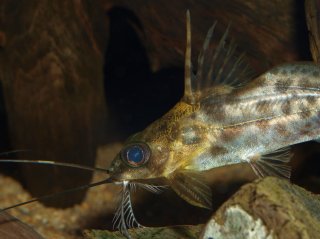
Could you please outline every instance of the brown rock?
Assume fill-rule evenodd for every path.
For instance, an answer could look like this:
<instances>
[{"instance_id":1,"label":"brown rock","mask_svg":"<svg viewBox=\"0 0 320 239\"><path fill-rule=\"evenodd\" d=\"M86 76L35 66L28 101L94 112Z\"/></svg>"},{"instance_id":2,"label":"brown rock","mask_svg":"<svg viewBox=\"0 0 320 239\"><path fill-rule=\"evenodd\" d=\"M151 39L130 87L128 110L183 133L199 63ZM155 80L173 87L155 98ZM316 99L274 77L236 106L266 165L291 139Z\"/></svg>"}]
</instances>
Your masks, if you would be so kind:
<instances>
[{"instance_id":1,"label":"brown rock","mask_svg":"<svg viewBox=\"0 0 320 239\"><path fill-rule=\"evenodd\" d=\"M147 239L153 238L154 239L170 238L171 239L195 239L199 237L203 225L193 226L187 225L185 226L160 227L156 228L146 228L130 229L129 232L132 238ZM112 239L125 239L125 237L118 232L114 232L97 230L90 230L92 231L87 230L84 233L86 239L101 239L105 238Z\"/></svg>"},{"instance_id":2,"label":"brown rock","mask_svg":"<svg viewBox=\"0 0 320 239\"><path fill-rule=\"evenodd\" d=\"M103 16L97 7L92 9L88 7L89 1L67 1L59 0L54 2L48 1L1 1L1 30L0 43L3 48L0 53L0 72L9 128L10 140L14 149L27 149L32 152L26 155L31 159L63 161L93 166L97 146L101 137L105 132L105 114L106 109L104 97L102 68L103 64L103 51L100 47L97 39L102 36L96 36L93 30L99 28L98 22L103 23ZM32 193L37 196L58 191L64 188L88 183L92 174L58 168L40 168L34 165L24 169L24 182ZM79 200L79 195L84 196L83 192L72 195L60 203L67 206Z\"/></svg>"},{"instance_id":3,"label":"brown rock","mask_svg":"<svg viewBox=\"0 0 320 239\"><path fill-rule=\"evenodd\" d=\"M306 0L305 2L306 20L309 32L309 37L310 47L313 59L315 62L319 63L320 59L320 30L319 26L320 14L320 5L319 1L315 0Z\"/></svg>"},{"instance_id":4,"label":"brown rock","mask_svg":"<svg viewBox=\"0 0 320 239\"><path fill-rule=\"evenodd\" d=\"M17 219L4 212L3 211L0 215L0 238L5 239L44 239L30 227L23 223Z\"/></svg>"},{"instance_id":5,"label":"brown rock","mask_svg":"<svg viewBox=\"0 0 320 239\"><path fill-rule=\"evenodd\" d=\"M203 238L217 238L229 239L238 238L236 239L263 238L267 239L278 238L285 239L318 238L320 234L320 196L311 193L285 180L271 177L267 177L244 186L219 209L210 220L206 226Z\"/></svg>"},{"instance_id":6,"label":"brown rock","mask_svg":"<svg viewBox=\"0 0 320 239\"><path fill-rule=\"evenodd\" d=\"M135 1L125 0L99 0L104 4L106 11L111 11L115 9L124 9L128 11L133 15L137 16L139 20L139 25L134 22L132 22L140 32L141 39L148 50L148 56L151 62L152 69L156 70L170 66L183 66L185 42L185 18L186 10L189 9L191 13L193 56L194 62L196 62L199 50L201 49L205 35L212 24L216 19L218 22L218 31L223 32L228 24L232 23L232 34L241 49L245 51L256 69L258 73L280 63L297 60L304 55L308 55L303 50L309 51L307 47L297 40L309 41L304 23L303 2L299 3L293 0L283 0L272 1L254 0L244 1L240 0L226 1L215 0L211 1L201 0L196 2L189 0L167 1L153 1L139 0Z\"/></svg>"}]
</instances>

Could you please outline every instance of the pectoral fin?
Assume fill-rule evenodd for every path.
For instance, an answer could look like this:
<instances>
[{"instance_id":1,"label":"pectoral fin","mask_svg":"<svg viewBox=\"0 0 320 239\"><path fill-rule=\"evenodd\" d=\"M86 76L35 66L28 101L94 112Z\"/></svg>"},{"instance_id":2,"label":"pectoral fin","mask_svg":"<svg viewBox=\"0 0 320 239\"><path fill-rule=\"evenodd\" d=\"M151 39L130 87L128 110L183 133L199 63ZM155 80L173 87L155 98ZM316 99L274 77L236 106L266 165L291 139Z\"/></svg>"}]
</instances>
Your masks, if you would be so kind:
<instances>
[{"instance_id":1,"label":"pectoral fin","mask_svg":"<svg viewBox=\"0 0 320 239\"><path fill-rule=\"evenodd\" d=\"M195 206L211 209L212 207L211 201L212 197L211 190L201 179L201 176L197 173L193 171L189 170L179 171L174 173L170 175L169 179L170 185L172 188L178 195L189 203Z\"/></svg>"},{"instance_id":2,"label":"pectoral fin","mask_svg":"<svg viewBox=\"0 0 320 239\"><path fill-rule=\"evenodd\" d=\"M287 164L290 160L292 156L290 152L290 148L288 147L284 147L286 148L281 148L273 152L262 155L256 155L249 159L250 164L255 173L260 177L271 176L275 176L287 178L290 178L291 171L289 166Z\"/></svg>"}]
</instances>

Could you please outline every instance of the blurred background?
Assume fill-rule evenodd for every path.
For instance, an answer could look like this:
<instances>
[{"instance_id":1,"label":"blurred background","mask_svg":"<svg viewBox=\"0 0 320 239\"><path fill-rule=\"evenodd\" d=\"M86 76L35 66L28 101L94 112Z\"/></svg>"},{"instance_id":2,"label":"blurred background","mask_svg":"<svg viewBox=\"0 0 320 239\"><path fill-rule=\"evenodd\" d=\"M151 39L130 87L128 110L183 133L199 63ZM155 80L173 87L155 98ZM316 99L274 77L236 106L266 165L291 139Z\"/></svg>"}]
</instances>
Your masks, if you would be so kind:
<instances>
[{"instance_id":1,"label":"blurred background","mask_svg":"<svg viewBox=\"0 0 320 239\"><path fill-rule=\"evenodd\" d=\"M84 0L64 1L2 0L0 6L0 151L27 150L13 155L2 155L2 159L8 157L69 162L85 165L107 167L120 148L123 141L130 135L141 130L168 111L181 98L183 91L183 68L185 44L185 14L187 9L191 11L193 64L195 64L206 33L214 21L218 21L217 34L222 34L227 26L231 22L231 35L237 42L240 50L245 52L249 62L257 75L280 63L296 61L312 61L303 1L287 0L264 1L260 0L207 1L203 0L195 1L98 0L94 1ZM88 192L83 191L41 202L50 208L36 204L31 211L19 208L14 214L46 235L54 235L76 237L82 228L112 228L112 219L116 204L117 190L115 186L109 185ZM17 203L32 197L36 197L89 183L93 180L101 179L107 175L95 175L76 169L69 169L39 165L17 165L1 164L0 169L5 176L0 181L1 207ZM190 206L168 189L162 195L152 195L140 191L134 196L136 216L142 224L152 226L163 225L204 223L212 212ZM293 170L292 181L316 193L320 193L320 162L318 158L320 151L317 143L310 142L294 146ZM255 179L248 164L211 170L206 175L213 189L214 211L242 185Z\"/></svg>"}]
</instances>

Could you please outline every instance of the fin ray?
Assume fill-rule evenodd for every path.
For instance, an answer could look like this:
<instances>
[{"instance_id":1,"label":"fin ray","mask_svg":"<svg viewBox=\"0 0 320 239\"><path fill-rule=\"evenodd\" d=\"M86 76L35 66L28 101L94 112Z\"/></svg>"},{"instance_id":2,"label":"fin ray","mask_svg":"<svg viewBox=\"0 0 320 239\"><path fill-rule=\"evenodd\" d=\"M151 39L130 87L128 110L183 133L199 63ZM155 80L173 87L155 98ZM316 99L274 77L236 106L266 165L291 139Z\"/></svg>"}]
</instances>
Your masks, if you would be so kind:
<instances>
[{"instance_id":1,"label":"fin ray","mask_svg":"<svg viewBox=\"0 0 320 239\"><path fill-rule=\"evenodd\" d=\"M220 39L215 36L217 21L212 25L209 30L204 41L202 49L199 54L198 59L198 66L197 73L195 76L192 71L191 54L191 33L190 12L187 10L187 22L186 26L187 30L187 36L185 58L185 86L184 99L187 103L194 104L211 88L216 86L227 85L232 88L238 87L244 84L248 81L253 78L253 72L247 63L245 58L245 54L238 54L237 47L233 39L229 40L230 24L228 26ZM217 46L213 48L214 42L218 42Z\"/></svg>"},{"instance_id":2,"label":"fin ray","mask_svg":"<svg viewBox=\"0 0 320 239\"><path fill-rule=\"evenodd\" d=\"M190 170L183 170L173 173L169 178L170 184L174 191L181 197L189 203L195 206L211 209L212 205L211 201L212 195L210 187L205 184L198 173Z\"/></svg>"},{"instance_id":3,"label":"fin ray","mask_svg":"<svg viewBox=\"0 0 320 239\"><path fill-rule=\"evenodd\" d=\"M234 87L238 87L246 82L251 79L253 75L253 71L249 69L249 65L245 61L245 54L239 54L237 51L237 45L233 39L229 40L230 24L229 24L224 33L220 39L216 48L215 49L208 47L215 41L213 35L216 28L216 21L208 32L202 51L200 54L203 57L199 57L198 66L198 72L196 77L197 85L197 90L201 90L218 85L228 85ZM211 42L209 44L209 38Z\"/></svg>"},{"instance_id":4,"label":"fin ray","mask_svg":"<svg viewBox=\"0 0 320 239\"><path fill-rule=\"evenodd\" d=\"M291 161L290 160L292 156L290 152L290 148L288 147L284 147L286 148L281 148L273 152L264 155L252 157L250 160L250 164L255 173L260 177L271 176L276 176L286 178L290 178L291 174L291 168L286 164Z\"/></svg>"}]
</instances>

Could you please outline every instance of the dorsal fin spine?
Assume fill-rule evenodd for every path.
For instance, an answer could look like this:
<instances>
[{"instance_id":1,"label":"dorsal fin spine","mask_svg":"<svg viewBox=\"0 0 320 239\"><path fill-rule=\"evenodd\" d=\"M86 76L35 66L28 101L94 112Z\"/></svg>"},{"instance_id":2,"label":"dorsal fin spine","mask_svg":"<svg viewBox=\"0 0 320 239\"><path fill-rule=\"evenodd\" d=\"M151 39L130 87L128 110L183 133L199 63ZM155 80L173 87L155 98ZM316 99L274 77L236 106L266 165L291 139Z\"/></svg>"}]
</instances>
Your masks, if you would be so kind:
<instances>
[{"instance_id":1,"label":"dorsal fin spine","mask_svg":"<svg viewBox=\"0 0 320 239\"><path fill-rule=\"evenodd\" d=\"M192 89L192 85L191 81L192 73L191 53L191 33L190 12L188 9L186 15L187 20L186 25L186 35L187 35L186 39L186 43L185 62L185 94L184 94L187 101L193 104L194 103L195 103L194 95Z\"/></svg>"}]
</instances>

